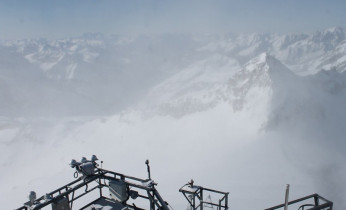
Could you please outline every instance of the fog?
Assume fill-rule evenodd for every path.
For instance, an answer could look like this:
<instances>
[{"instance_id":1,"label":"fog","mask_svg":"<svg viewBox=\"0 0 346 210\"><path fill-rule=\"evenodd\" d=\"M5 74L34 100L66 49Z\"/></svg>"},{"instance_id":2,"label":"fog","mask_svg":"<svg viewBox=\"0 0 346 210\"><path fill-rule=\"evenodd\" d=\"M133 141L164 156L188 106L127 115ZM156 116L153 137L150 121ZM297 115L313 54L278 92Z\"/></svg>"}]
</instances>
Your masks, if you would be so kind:
<instances>
[{"instance_id":1,"label":"fog","mask_svg":"<svg viewBox=\"0 0 346 210\"><path fill-rule=\"evenodd\" d=\"M320 1L309 2L293 1L267 1L259 3L252 1L195 1L171 3L167 1L112 3L108 1L76 1L42 2L1 1L0 6L0 25L3 29L0 37L0 202L3 209L11 209L22 206L31 190L43 195L73 180L73 171L68 164L71 160L94 154L104 161L103 168L142 178L147 177L144 161L150 159L152 177L158 184L157 189L174 209L186 209L188 204L178 190L192 178L199 185L228 192L230 209L262 209L283 203L286 184L290 184L290 200L316 193L334 202L334 209L346 209L346 183L345 125L346 117L346 38L344 2L334 1L333 5Z\"/></svg>"},{"instance_id":2,"label":"fog","mask_svg":"<svg viewBox=\"0 0 346 210\"><path fill-rule=\"evenodd\" d=\"M147 157L151 161L153 179L159 183L158 190L174 209L186 209L187 203L177 190L191 178L200 185L230 192L230 205L232 209L263 209L283 202L285 186L291 184L291 199L317 193L333 201L336 209L344 209L345 185L345 133L343 123L346 119L345 100L346 77L342 62L344 38L344 28L335 28L302 36L290 35L253 35L195 36L178 34L126 36L107 36L100 34L86 34L80 37L52 40L23 40L2 42L1 95L1 203L7 209L21 206L26 200L26 193L33 189L39 194L43 194L73 179L73 171L68 165L70 159L95 154L104 162L104 168L143 178L147 177L144 162ZM299 42L303 54L286 53ZM325 61L328 56L332 58L327 65L336 67L328 69ZM334 40L332 48L326 48L329 39ZM318 36L320 40L311 45L311 40ZM287 39L291 39L290 44L278 41Z\"/></svg>"}]
</instances>

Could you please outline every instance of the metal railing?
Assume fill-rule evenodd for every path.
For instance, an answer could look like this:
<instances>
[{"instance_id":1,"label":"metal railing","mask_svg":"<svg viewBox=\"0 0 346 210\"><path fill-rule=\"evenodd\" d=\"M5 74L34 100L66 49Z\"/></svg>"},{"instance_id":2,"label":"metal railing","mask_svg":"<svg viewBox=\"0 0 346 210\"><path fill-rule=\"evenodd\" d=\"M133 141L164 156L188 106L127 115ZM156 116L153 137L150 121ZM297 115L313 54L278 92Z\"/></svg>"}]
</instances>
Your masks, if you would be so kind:
<instances>
[{"instance_id":1,"label":"metal railing","mask_svg":"<svg viewBox=\"0 0 346 210\"><path fill-rule=\"evenodd\" d=\"M228 210L228 197L229 193L211 189L200 186L197 186L193 184L193 180L191 182L185 185L178 190L184 195L184 196L188 202L192 210L196 210L198 209L203 210L204 206L207 205L213 206L217 207L217 210L221 210L223 209ZM214 193L219 195L219 198L217 203L211 201L211 198L209 202L205 200L204 195L209 192L210 193Z\"/></svg>"},{"instance_id":2,"label":"metal railing","mask_svg":"<svg viewBox=\"0 0 346 210\"><path fill-rule=\"evenodd\" d=\"M332 210L333 208L333 202L330 201L317 194L314 194L304 197L291 201L288 202L288 206L290 205L302 203L299 207L298 210ZM281 204L270 208L264 209L267 210L274 210L282 208L286 207L285 206L285 204ZM310 203L305 203L306 202L312 202Z\"/></svg>"},{"instance_id":3,"label":"metal railing","mask_svg":"<svg viewBox=\"0 0 346 210\"><path fill-rule=\"evenodd\" d=\"M95 200L79 209L83 209L91 205L98 200L102 198L107 198L103 195L102 188L107 187L108 189L109 185L105 181L121 181L125 183L128 188L131 187L146 192L146 195L142 195L137 192L132 190L128 191L128 193L135 193L136 197L142 198L148 200L150 205L150 210L160 209L165 210L169 210L168 204L162 198L158 192L155 187L156 183L155 183L150 179L142 179L107 170L97 168L94 174L89 176L85 176L78 178L74 181L40 197L31 204L29 202L25 203L22 207L17 208L17 210L38 210L43 208L49 205L58 203L62 199L67 199L67 201L71 210L73 209L73 203L80 198L93 191L99 189L99 196ZM125 206L136 209L141 209L134 204L130 205L126 203L127 199L126 201L121 203ZM88 185L92 183L96 183L96 185L88 190ZM80 191L84 189L84 192L75 197L77 191Z\"/></svg>"}]
</instances>

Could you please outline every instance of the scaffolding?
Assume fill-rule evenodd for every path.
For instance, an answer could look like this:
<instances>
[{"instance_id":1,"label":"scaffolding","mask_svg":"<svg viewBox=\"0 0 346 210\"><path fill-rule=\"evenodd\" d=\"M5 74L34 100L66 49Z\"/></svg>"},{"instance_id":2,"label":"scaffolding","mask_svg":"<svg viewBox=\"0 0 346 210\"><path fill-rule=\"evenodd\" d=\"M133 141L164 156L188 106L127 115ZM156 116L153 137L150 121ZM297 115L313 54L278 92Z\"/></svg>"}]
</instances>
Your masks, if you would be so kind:
<instances>
[{"instance_id":1,"label":"scaffolding","mask_svg":"<svg viewBox=\"0 0 346 210\"><path fill-rule=\"evenodd\" d=\"M203 210L206 204L207 205L213 206L217 207L217 210L221 210L223 209L228 210L228 197L229 193L211 189L200 186L194 185L194 183L192 179L190 182L181 187L179 191L182 193L187 200L190 206L190 209L195 210L199 210L197 209ZM215 203L211 201L210 194L206 197L209 201L205 199L205 195L209 193L214 193L219 196L218 203Z\"/></svg>"}]
</instances>

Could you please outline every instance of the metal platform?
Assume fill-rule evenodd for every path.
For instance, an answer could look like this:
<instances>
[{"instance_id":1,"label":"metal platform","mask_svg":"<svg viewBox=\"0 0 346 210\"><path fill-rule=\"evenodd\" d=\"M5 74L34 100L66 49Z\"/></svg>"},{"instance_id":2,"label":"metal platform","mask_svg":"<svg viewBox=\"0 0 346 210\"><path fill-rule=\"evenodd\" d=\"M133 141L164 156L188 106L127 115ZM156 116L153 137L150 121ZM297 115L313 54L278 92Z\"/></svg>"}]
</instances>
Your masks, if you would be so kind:
<instances>
[{"instance_id":1,"label":"metal platform","mask_svg":"<svg viewBox=\"0 0 346 210\"><path fill-rule=\"evenodd\" d=\"M76 180L47 194L36 199L36 193L32 191L29 195L29 201L16 210L32 210L47 209L48 206L51 205L52 210L70 210L74 209L97 210L142 210L146 209L155 210L170 210L166 201L164 201L155 187L157 185L150 177L147 179L142 179L98 168L96 162L82 159L84 160L80 162L72 161L71 162L77 171L75 175ZM87 194L92 197L92 202L88 203L89 199L85 199ZM82 174L83 176L78 178L78 174ZM127 203L131 198L131 204ZM134 204L138 201L141 206L138 204ZM147 163L149 172L149 164ZM83 197L84 199L79 199Z\"/></svg>"},{"instance_id":2,"label":"metal platform","mask_svg":"<svg viewBox=\"0 0 346 210\"><path fill-rule=\"evenodd\" d=\"M33 190L28 195L29 201L15 210L36 210L49 209L50 205L52 210L70 210L74 209L91 210L172 210L171 206L164 200L156 189L156 183L151 179L149 161L145 162L147 166L148 174L148 179L143 179L125 175L120 173L98 168L98 164L96 163L97 157L93 155L90 161L83 157L80 162L73 160L70 162L71 167L77 169L74 174L75 180L43 196L36 198L36 194ZM194 210L212 209L223 210L229 210L228 199L229 193L207 188L197 185L191 180L190 182L181 187L179 191L183 194L189 204L189 209ZM306 210L333 210L333 203L317 194L315 194L291 201L288 201L288 193L289 185L287 185L285 203L264 210L274 210L283 209L287 210L289 205L291 209Z\"/></svg>"}]
</instances>

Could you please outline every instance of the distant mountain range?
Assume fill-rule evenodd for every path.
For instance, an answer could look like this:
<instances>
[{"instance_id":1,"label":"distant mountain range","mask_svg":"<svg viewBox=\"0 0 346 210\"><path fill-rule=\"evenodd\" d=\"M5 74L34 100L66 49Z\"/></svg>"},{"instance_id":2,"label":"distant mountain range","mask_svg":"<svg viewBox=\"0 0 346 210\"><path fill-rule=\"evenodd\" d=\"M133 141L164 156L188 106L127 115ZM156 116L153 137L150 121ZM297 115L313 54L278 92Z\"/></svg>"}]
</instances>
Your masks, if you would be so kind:
<instances>
[{"instance_id":1,"label":"distant mountain range","mask_svg":"<svg viewBox=\"0 0 346 210\"><path fill-rule=\"evenodd\" d=\"M262 115L262 121L263 128L270 129L291 126L298 128L302 124L316 128L316 123L334 124L330 122L338 118L346 119L346 113L343 107L346 102L346 71L340 72L334 69L328 71L322 70L316 74L301 76L295 74L277 59L267 53L263 53L249 61L241 67L236 60L219 55L210 57L203 61L199 61L152 88L146 98L137 107L152 115L169 115L177 118L190 114L211 109L221 103L226 103L230 105L230 112L250 112L254 115Z\"/></svg>"},{"instance_id":2,"label":"distant mountain range","mask_svg":"<svg viewBox=\"0 0 346 210\"><path fill-rule=\"evenodd\" d=\"M140 35L131 37L113 36L107 36L100 34L86 34L80 37L55 40L38 39L34 40L26 40L0 41L0 96L2 103L0 110L0 115L7 116L43 116L94 115L114 113L151 95L160 94L154 89L166 88L165 97L173 98L178 104L184 99L185 109L202 109L194 100L199 95L204 97L205 103L215 103L214 97L219 100L231 97L227 92L231 89L236 90L227 81L232 80L231 76L246 65L252 59L262 53L269 55L276 59L297 75L312 75L324 70L328 71L332 70L335 74L344 72L346 68L346 30L342 28L332 28L324 31L308 34L295 34L279 35L275 34L227 35L219 36L213 35L195 36L176 34L150 35ZM179 85L179 90L171 90L170 85ZM187 94L191 95L190 99L182 98ZM171 109L168 104L165 109ZM339 80L338 85L344 83Z\"/></svg>"}]
</instances>

